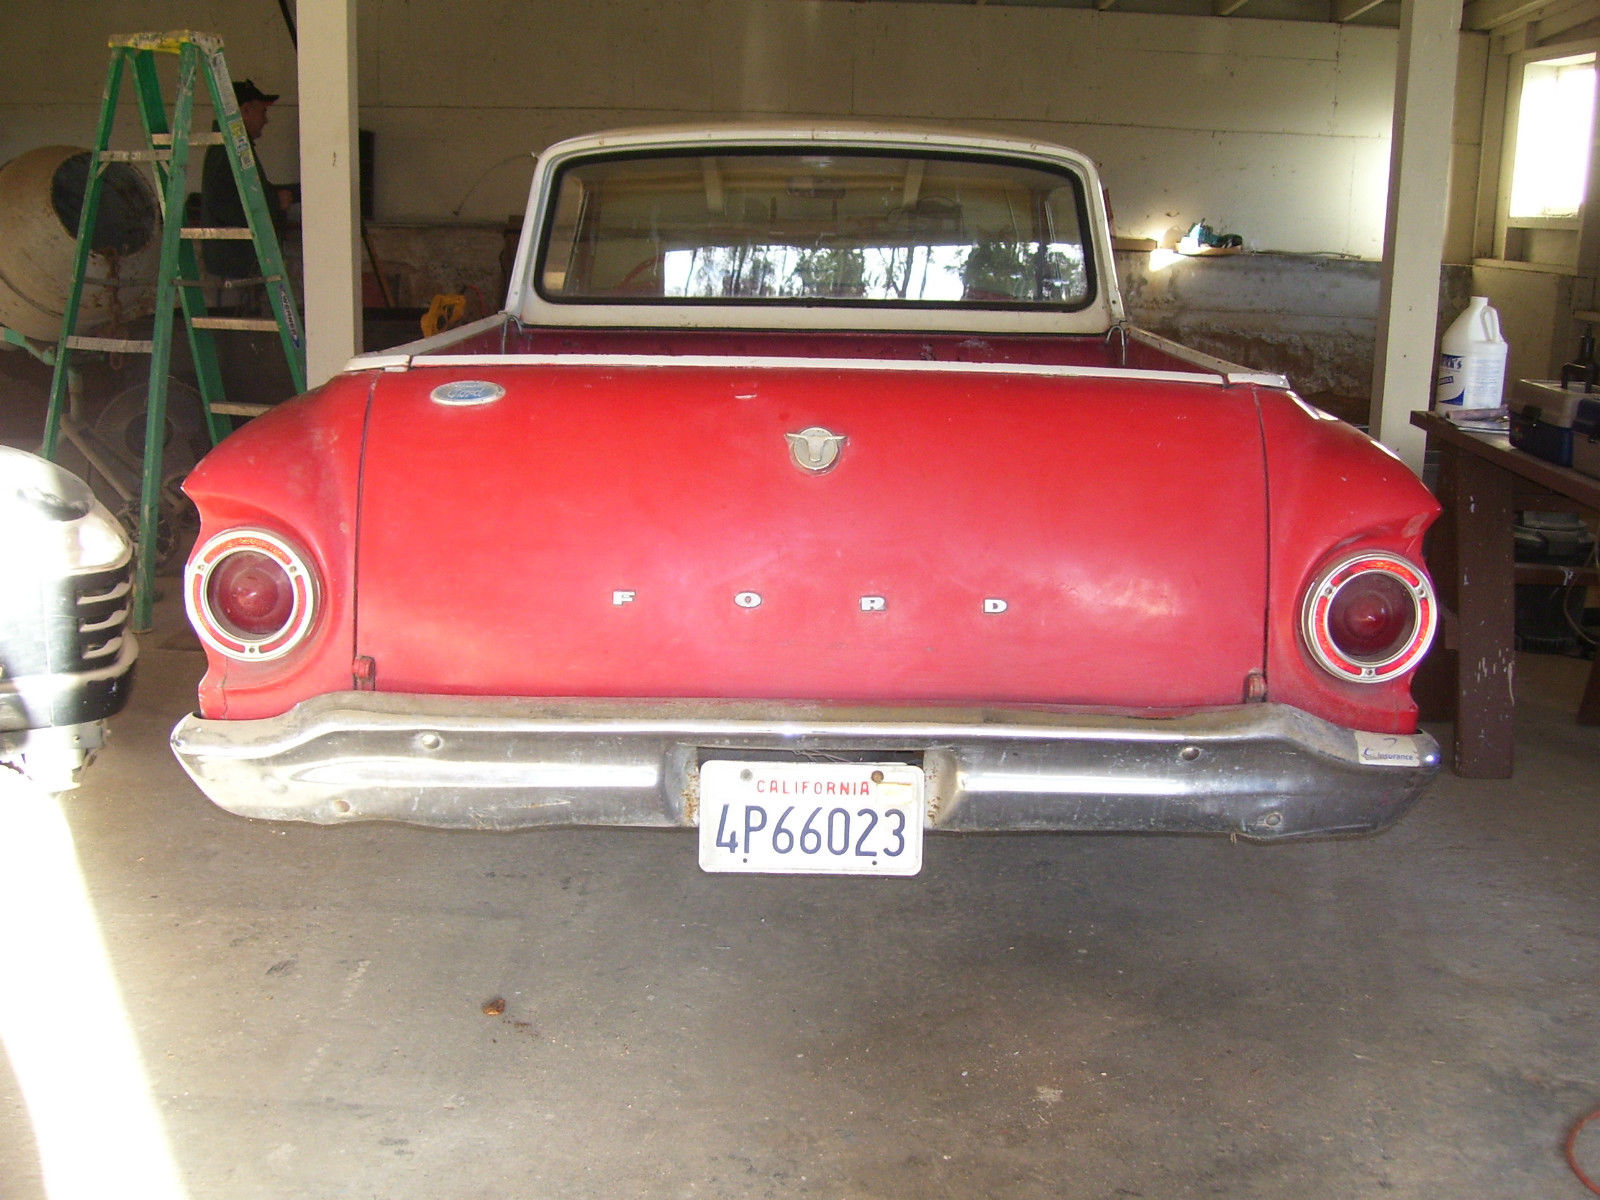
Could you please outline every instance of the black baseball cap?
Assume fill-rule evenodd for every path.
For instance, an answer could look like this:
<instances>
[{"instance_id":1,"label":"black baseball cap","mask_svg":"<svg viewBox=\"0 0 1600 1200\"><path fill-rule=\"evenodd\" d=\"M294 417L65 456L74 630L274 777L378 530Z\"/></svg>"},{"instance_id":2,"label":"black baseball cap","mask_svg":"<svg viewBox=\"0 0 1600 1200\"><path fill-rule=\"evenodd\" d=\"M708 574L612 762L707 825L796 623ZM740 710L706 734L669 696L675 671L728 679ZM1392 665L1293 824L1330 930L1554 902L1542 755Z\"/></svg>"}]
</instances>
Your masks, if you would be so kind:
<instances>
[{"instance_id":1,"label":"black baseball cap","mask_svg":"<svg viewBox=\"0 0 1600 1200\"><path fill-rule=\"evenodd\" d=\"M249 78L234 82L233 87L237 104L243 104L249 102L258 101L272 104L280 98L278 94L264 92Z\"/></svg>"}]
</instances>

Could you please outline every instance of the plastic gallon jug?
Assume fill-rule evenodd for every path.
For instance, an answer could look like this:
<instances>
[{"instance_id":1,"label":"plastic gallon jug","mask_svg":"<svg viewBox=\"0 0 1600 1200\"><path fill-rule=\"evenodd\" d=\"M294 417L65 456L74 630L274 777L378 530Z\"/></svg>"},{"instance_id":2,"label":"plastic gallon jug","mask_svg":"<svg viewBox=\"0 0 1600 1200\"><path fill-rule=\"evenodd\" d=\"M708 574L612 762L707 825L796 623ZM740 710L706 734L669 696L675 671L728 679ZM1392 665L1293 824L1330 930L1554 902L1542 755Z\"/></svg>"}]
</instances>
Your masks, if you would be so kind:
<instances>
[{"instance_id":1,"label":"plastic gallon jug","mask_svg":"<svg viewBox=\"0 0 1600 1200\"><path fill-rule=\"evenodd\" d=\"M1503 403L1503 389L1508 347L1500 333L1498 314L1484 296L1473 296L1467 309L1448 327L1441 341L1440 363L1436 393L1436 408L1448 414L1499 408Z\"/></svg>"}]
</instances>

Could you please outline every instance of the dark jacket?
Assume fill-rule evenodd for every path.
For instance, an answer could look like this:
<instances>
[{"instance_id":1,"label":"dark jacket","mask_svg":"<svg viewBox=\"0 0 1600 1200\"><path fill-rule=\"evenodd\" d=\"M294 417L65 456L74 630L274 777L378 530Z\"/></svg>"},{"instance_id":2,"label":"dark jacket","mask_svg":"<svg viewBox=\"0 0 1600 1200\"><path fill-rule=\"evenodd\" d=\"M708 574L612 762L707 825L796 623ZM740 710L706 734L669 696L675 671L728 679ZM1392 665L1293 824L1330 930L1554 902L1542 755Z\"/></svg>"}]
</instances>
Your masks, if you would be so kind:
<instances>
[{"instance_id":1,"label":"dark jacket","mask_svg":"<svg viewBox=\"0 0 1600 1200\"><path fill-rule=\"evenodd\" d=\"M248 224L242 198L235 184L226 149L221 144L207 148L203 164L201 194L201 223L208 227L243 228ZM252 241L209 240L202 243L202 256L205 266L214 274L231 279L260 275L261 271ZM277 188L267 177L257 157L256 168L268 209L276 222L281 218L276 204Z\"/></svg>"}]
</instances>

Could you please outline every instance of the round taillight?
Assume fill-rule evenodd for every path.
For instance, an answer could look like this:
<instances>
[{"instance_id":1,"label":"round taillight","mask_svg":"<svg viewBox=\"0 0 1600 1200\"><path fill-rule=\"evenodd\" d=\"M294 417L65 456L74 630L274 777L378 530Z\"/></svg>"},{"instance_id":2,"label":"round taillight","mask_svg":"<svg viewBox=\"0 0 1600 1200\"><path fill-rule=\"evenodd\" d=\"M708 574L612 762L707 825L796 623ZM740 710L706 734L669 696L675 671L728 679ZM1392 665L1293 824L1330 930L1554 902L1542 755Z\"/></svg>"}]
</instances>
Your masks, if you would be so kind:
<instances>
[{"instance_id":1,"label":"round taillight","mask_svg":"<svg viewBox=\"0 0 1600 1200\"><path fill-rule=\"evenodd\" d=\"M282 565L274 559L257 551L240 551L223 560L212 572L207 585L207 601L210 611L238 636L252 638L271 636L285 628L293 608L293 581Z\"/></svg>"},{"instance_id":2,"label":"round taillight","mask_svg":"<svg viewBox=\"0 0 1600 1200\"><path fill-rule=\"evenodd\" d=\"M1430 646L1437 623L1437 607L1429 580L1422 570L1398 556L1369 553L1343 559L1321 573L1306 593L1303 630L1310 651L1319 664L1338 677L1358 682L1385 682L1415 667Z\"/></svg>"},{"instance_id":3,"label":"round taillight","mask_svg":"<svg viewBox=\"0 0 1600 1200\"><path fill-rule=\"evenodd\" d=\"M301 643L310 631L317 609L316 578L303 554L284 539L263 530L230 530L209 539L192 557L187 572L185 598L191 621L204 642L229 657L257 661L279 658Z\"/></svg>"}]
</instances>

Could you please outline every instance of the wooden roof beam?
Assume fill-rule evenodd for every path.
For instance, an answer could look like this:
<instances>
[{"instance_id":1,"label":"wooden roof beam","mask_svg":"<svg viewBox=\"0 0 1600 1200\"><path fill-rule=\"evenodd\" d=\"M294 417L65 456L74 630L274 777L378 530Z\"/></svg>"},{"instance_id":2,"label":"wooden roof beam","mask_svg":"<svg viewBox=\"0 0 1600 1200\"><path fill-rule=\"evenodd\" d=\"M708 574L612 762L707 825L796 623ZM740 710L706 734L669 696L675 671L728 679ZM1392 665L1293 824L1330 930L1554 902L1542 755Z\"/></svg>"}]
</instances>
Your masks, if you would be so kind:
<instances>
[{"instance_id":1,"label":"wooden roof beam","mask_svg":"<svg viewBox=\"0 0 1600 1200\"><path fill-rule=\"evenodd\" d=\"M1529 43L1535 45L1551 41L1568 31L1600 19L1600 7L1591 0L1576 0L1572 4L1555 3L1548 5L1539 12L1536 18L1529 21Z\"/></svg>"},{"instance_id":2,"label":"wooden roof beam","mask_svg":"<svg viewBox=\"0 0 1600 1200\"><path fill-rule=\"evenodd\" d=\"M1462 29L1470 31L1488 31L1530 19L1548 4L1548 0L1470 0L1465 7L1462 19Z\"/></svg>"},{"instance_id":3,"label":"wooden roof beam","mask_svg":"<svg viewBox=\"0 0 1600 1200\"><path fill-rule=\"evenodd\" d=\"M1333 20L1338 23L1344 23L1354 20L1379 5L1384 0L1334 0L1332 15Z\"/></svg>"}]
</instances>

